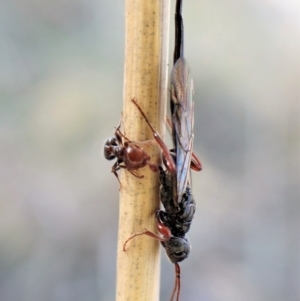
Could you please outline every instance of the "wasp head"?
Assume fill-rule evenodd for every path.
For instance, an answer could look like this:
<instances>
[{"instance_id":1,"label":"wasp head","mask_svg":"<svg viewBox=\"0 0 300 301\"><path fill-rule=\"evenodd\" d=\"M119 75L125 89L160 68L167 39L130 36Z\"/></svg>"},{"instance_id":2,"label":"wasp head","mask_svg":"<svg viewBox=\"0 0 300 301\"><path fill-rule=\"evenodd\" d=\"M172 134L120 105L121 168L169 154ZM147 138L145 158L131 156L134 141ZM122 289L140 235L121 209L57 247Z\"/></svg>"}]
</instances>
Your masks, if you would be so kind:
<instances>
[{"instance_id":1,"label":"wasp head","mask_svg":"<svg viewBox=\"0 0 300 301\"><path fill-rule=\"evenodd\" d=\"M161 242L167 253L168 257L172 263L177 263L182 261L188 257L190 250L190 244L187 238L173 237L172 235L169 240L162 242Z\"/></svg>"}]
</instances>

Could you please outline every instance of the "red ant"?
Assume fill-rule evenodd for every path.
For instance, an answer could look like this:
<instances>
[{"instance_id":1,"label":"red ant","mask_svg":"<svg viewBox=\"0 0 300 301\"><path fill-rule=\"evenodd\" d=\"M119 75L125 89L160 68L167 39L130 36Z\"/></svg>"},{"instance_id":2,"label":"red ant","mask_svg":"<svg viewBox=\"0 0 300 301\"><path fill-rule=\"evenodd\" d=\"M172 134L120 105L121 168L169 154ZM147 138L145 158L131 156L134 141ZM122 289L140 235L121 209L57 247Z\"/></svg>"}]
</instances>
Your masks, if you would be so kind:
<instances>
[{"instance_id":1,"label":"red ant","mask_svg":"<svg viewBox=\"0 0 300 301\"><path fill-rule=\"evenodd\" d=\"M126 169L133 175L138 178L142 178L145 176L137 174L136 170L146 166L147 164L152 171L157 172L158 170L158 165L150 162L150 157L139 144L146 144L150 141L139 142L135 142L128 139L120 130L120 124L116 129L114 137L108 138L104 146L104 155L107 160L112 160L116 158L118 159L112 167L112 171L117 178L120 183L117 171L122 168ZM168 171L172 174L176 174L176 169L174 161L171 154L168 149L166 145L163 141L159 135L155 130L146 116L134 98L133 97L132 101L136 106L145 120L149 126L153 134L154 138L163 151L164 162ZM125 142L121 141L124 137Z\"/></svg>"}]
</instances>

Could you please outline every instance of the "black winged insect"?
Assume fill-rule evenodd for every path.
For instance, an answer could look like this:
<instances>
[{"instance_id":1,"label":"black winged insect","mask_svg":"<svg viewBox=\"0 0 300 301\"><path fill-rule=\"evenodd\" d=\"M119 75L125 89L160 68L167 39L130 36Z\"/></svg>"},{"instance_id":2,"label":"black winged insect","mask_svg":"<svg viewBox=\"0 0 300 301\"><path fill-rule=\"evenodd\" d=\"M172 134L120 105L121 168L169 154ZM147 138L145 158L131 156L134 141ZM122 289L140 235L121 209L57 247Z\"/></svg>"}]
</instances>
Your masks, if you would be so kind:
<instances>
[{"instance_id":1,"label":"black winged insect","mask_svg":"<svg viewBox=\"0 0 300 301\"><path fill-rule=\"evenodd\" d=\"M165 210L158 210L155 215L158 230L161 236L147 230L135 234L125 241L122 249L126 252L126 244L133 238L140 235L147 235L160 241L166 252L169 259L175 266L175 283L171 298L179 301L180 291L180 268L179 263L188 257L190 250L190 244L185 235L189 230L195 211L195 202L192 195L191 188L191 168L197 171L202 169L201 163L196 156L192 153L193 148L194 134L193 135L194 122L193 82L191 78L188 64L186 60L183 56L183 37L182 0L177 0L175 12L175 35L174 64L171 74L171 95L170 99L171 115L172 138L174 149L170 150L176 163L176 173L173 174L159 166L160 190L160 198ZM166 161L163 155L163 161L166 165Z\"/></svg>"}]
</instances>

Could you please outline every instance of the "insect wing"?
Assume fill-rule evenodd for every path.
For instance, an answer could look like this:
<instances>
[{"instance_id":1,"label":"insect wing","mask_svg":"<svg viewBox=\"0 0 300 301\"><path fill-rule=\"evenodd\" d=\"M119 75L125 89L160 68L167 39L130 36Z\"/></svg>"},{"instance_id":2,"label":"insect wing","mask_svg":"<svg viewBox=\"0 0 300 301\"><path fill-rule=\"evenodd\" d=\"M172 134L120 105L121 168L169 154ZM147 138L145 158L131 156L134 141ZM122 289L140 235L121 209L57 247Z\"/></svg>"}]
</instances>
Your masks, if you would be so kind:
<instances>
[{"instance_id":1,"label":"insect wing","mask_svg":"<svg viewBox=\"0 0 300 301\"><path fill-rule=\"evenodd\" d=\"M193 143L194 137L193 133L194 119L193 85L187 61L181 56L176 62L173 68L171 76L171 107L172 129L173 144L174 144L176 156L176 190L177 188L176 196L177 202L179 203L186 188L188 181L190 181L190 167L192 156Z\"/></svg>"}]
</instances>

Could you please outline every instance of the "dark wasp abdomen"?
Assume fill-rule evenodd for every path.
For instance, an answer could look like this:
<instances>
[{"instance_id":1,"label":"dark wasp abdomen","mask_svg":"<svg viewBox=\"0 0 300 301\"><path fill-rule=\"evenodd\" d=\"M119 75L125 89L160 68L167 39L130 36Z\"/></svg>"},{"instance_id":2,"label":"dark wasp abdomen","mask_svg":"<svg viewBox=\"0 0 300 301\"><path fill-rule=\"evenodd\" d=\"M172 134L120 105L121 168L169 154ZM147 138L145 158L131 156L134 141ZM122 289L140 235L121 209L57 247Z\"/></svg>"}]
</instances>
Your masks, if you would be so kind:
<instances>
[{"instance_id":1,"label":"dark wasp abdomen","mask_svg":"<svg viewBox=\"0 0 300 301\"><path fill-rule=\"evenodd\" d=\"M172 187L172 176L167 173L160 167L160 180L161 184L160 191L160 197L161 201L164 205L165 211L159 210L158 214L160 219L170 230L173 236L179 237L183 237L189 231L191 224L195 211L195 203L191 191L191 187L187 186L181 200L177 206L175 206Z\"/></svg>"},{"instance_id":2,"label":"dark wasp abdomen","mask_svg":"<svg viewBox=\"0 0 300 301\"><path fill-rule=\"evenodd\" d=\"M195 211L195 202L191 193L189 186L187 186L186 191L183 195L181 203L179 203L179 211L171 210L165 211L159 210L158 214L160 219L170 230L173 236L180 237L184 237L187 232L189 231L191 224Z\"/></svg>"}]
</instances>

